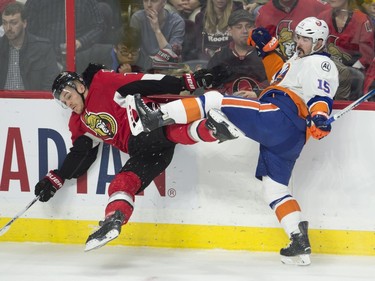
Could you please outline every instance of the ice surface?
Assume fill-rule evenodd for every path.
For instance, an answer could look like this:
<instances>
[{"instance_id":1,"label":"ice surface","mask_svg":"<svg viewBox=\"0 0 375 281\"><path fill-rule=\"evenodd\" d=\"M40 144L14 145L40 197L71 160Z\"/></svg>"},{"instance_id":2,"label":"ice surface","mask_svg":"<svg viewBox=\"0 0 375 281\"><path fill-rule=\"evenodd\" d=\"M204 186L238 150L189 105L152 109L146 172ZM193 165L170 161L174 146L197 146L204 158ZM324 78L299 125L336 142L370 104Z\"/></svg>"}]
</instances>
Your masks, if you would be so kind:
<instances>
[{"instance_id":1,"label":"ice surface","mask_svg":"<svg viewBox=\"0 0 375 281\"><path fill-rule=\"evenodd\" d=\"M253 252L245 251L206 250L154 248L140 247L107 246L91 252L84 252L84 245L41 244L27 243L0 243L0 281L24 280L55 281L65 280L74 281L96 280L105 281L229 281L307 281L313 280L326 281L360 281L375 280L375 256L346 256L324 255L312 255L312 265L304 267L284 265L279 261L278 253Z\"/></svg>"}]
</instances>

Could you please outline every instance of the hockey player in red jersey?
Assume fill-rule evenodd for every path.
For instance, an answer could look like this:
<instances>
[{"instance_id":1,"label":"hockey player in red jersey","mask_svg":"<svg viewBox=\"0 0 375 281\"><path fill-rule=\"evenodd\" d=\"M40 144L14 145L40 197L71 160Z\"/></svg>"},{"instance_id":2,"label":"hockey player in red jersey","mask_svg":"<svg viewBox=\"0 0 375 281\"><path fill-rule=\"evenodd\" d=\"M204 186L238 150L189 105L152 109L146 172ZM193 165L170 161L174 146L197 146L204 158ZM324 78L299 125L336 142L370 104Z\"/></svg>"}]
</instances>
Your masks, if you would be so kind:
<instances>
[{"instance_id":1,"label":"hockey player in red jersey","mask_svg":"<svg viewBox=\"0 0 375 281\"><path fill-rule=\"evenodd\" d=\"M121 230L121 226L130 219L134 206L135 195L145 189L155 177L165 170L172 160L174 149L177 143L188 145L194 144L199 141L211 142L216 140L204 125L206 121L200 121L187 125L173 125L134 137L131 133L127 117L127 109L123 99L129 94L142 93L142 95L169 93L179 94L183 90L193 90L198 86L210 86L215 83L215 76L221 74L202 70L198 71L192 74L187 74L180 78L158 74L148 74L134 73L122 74L103 69L103 66L90 64L81 76L74 72L65 71L58 75L53 84L52 89L54 98L64 105L72 110L69 125L73 145L63 162L62 166L57 169L51 171L35 185L35 194L40 196L40 201L46 202L62 187L66 179L77 178L86 172L95 160L98 151L99 143L104 142L114 146L124 153L128 153L130 157L121 170L110 183L108 190L109 200L105 210L105 220L100 223L100 228L88 237L86 244L86 251L101 247L118 236ZM158 105L145 97L145 102L152 107Z\"/></svg>"},{"instance_id":2,"label":"hockey player in red jersey","mask_svg":"<svg viewBox=\"0 0 375 281\"><path fill-rule=\"evenodd\" d=\"M268 77L273 73L271 85L262 92L258 100L254 100L230 96L222 96L218 91L211 91L189 102L189 108L184 106L185 101L176 101L163 105L157 110L151 110L136 96L127 96L129 104L134 103L146 132L167 122L186 123L205 117L208 112L206 125L220 141L226 141L228 135L238 137L242 134L260 143L260 152L255 176L262 181L264 200L274 211L278 219L291 241L288 246L280 250L282 263L305 265L310 264L310 256L311 250L308 235L308 222L302 219L301 209L297 201L289 191L288 186L293 168L309 136L320 139L330 134L331 126L326 123L332 108L333 98L338 86L338 71L335 64L323 50L329 31L326 23L314 17L310 17L300 21L295 30L295 40L297 48L293 57L284 63L276 50L278 43L276 38L272 38L265 28L258 28L252 31L249 42L257 47L258 53L262 56Z\"/></svg>"}]
</instances>

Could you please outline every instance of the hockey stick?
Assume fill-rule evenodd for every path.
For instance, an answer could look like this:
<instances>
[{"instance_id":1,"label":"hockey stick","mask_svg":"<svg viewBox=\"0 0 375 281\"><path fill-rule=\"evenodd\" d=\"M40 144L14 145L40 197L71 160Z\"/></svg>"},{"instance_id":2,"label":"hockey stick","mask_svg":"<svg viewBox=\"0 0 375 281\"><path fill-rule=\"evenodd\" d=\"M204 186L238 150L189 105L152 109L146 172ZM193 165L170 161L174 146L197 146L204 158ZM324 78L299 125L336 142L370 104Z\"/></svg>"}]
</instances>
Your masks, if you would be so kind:
<instances>
[{"instance_id":1,"label":"hockey stick","mask_svg":"<svg viewBox=\"0 0 375 281\"><path fill-rule=\"evenodd\" d=\"M6 233L9 229L12 223L26 212L34 203L38 201L41 195L41 194L37 196L21 211L11 220L3 227L0 230L0 236L1 236Z\"/></svg>"},{"instance_id":2,"label":"hockey stick","mask_svg":"<svg viewBox=\"0 0 375 281\"><path fill-rule=\"evenodd\" d=\"M328 125L335 121L343 115L359 105L360 104L365 101L371 97L375 94L375 89L373 89L365 95L355 101L337 113L332 116L326 121L326 125Z\"/></svg>"}]
</instances>

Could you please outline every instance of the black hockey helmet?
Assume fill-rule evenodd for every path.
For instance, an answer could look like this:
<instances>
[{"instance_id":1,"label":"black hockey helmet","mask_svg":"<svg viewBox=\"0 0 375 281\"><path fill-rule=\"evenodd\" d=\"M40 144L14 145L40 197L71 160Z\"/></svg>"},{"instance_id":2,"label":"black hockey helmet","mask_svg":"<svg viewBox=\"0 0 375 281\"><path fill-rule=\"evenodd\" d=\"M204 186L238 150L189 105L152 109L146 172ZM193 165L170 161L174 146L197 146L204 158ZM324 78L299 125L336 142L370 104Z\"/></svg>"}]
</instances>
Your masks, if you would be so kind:
<instances>
[{"instance_id":1,"label":"black hockey helmet","mask_svg":"<svg viewBox=\"0 0 375 281\"><path fill-rule=\"evenodd\" d=\"M75 89L76 89L76 84L75 86L74 81L78 81L82 83L82 84L86 86L86 85L83 79L80 75L75 72L67 71L63 71L56 77L53 83L52 88L52 92L55 99L60 100L60 96L63 89L67 86L69 86Z\"/></svg>"}]
</instances>

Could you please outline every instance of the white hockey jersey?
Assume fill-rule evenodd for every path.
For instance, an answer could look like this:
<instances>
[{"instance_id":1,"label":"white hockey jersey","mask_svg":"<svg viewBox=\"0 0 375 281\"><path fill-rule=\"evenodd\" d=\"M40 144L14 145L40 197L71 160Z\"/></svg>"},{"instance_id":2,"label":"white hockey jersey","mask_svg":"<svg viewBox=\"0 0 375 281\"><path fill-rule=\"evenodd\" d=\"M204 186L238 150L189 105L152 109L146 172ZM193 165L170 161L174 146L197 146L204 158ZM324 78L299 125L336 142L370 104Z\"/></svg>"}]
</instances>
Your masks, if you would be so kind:
<instances>
[{"instance_id":1,"label":"white hockey jersey","mask_svg":"<svg viewBox=\"0 0 375 281\"><path fill-rule=\"evenodd\" d=\"M333 99L339 84L339 76L337 68L335 64L327 55L321 54L313 54L305 57L299 58L297 52L286 62L285 62L281 70L274 75L271 84L286 88L292 91L296 94L307 104L313 97L318 96L326 97Z\"/></svg>"}]
</instances>

